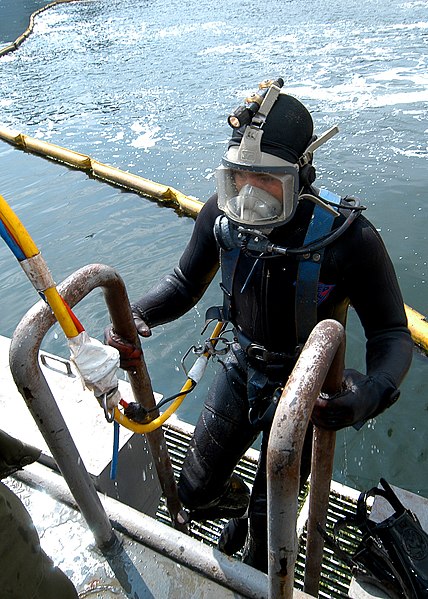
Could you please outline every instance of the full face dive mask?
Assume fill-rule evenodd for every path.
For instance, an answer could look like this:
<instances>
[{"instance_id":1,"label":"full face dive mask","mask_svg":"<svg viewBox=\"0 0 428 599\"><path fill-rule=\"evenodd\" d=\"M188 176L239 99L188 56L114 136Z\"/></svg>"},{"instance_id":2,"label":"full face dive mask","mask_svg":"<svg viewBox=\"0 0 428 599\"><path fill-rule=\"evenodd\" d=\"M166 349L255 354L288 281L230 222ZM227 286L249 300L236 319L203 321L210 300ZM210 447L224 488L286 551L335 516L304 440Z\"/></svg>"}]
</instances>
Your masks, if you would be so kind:
<instances>
[{"instance_id":1,"label":"full face dive mask","mask_svg":"<svg viewBox=\"0 0 428 599\"><path fill-rule=\"evenodd\" d=\"M229 124L241 132L235 132L221 166L216 171L219 208L234 222L252 227L272 227L285 222L293 216L298 201L299 175L298 164L286 160L280 156L266 152L261 140L265 134L264 127L268 116L277 100L283 83L282 79L261 84L261 91L247 100L247 107L240 107L229 118Z\"/></svg>"},{"instance_id":2,"label":"full face dive mask","mask_svg":"<svg viewBox=\"0 0 428 599\"><path fill-rule=\"evenodd\" d=\"M240 226L254 228L266 232L289 221L294 215L299 200L301 169L312 161L312 151L320 144L318 140L313 143L313 123L309 112L297 99L281 92L283 79L260 83L260 91L246 100L246 105L235 110L228 120L234 131L228 149L216 174L219 207L232 222ZM328 137L322 136L321 144L337 132L337 127Z\"/></svg>"},{"instance_id":3,"label":"full face dive mask","mask_svg":"<svg viewBox=\"0 0 428 599\"><path fill-rule=\"evenodd\" d=\"M284 223L293 216L298 200L298 169L296 165L276 159L275 161L284 163L276 167L272 165L267 168L261 166L246 168L228 160L223 160L223 164L216 171L219 206L230 219L237 223L253 227L271 228L276 225ZM229 157L237 152L237 148L232 148L228 153Z\"/></svg>"}]
</instances>

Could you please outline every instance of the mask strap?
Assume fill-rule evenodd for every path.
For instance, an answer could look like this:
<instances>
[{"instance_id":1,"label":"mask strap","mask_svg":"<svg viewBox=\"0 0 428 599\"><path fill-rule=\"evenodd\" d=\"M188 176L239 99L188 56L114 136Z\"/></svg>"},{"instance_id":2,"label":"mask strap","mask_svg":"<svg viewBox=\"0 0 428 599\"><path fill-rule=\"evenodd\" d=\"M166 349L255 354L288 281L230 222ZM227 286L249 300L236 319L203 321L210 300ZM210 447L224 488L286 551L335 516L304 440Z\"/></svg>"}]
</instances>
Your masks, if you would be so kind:
<instances>
[{"instance_id":1,"label":"mask strap","mask_svg":"<svg viewBox=\"0 0 428 599\"><path fill-rule=\"evenodd\" d=\"M313 157L313 152L339 132L339 129L337 125L335 125L323 133L318 137L311 143L309 145L299 160L299 165L301 168L308 164L312 161Z\"/></svg>"}]
</instances>

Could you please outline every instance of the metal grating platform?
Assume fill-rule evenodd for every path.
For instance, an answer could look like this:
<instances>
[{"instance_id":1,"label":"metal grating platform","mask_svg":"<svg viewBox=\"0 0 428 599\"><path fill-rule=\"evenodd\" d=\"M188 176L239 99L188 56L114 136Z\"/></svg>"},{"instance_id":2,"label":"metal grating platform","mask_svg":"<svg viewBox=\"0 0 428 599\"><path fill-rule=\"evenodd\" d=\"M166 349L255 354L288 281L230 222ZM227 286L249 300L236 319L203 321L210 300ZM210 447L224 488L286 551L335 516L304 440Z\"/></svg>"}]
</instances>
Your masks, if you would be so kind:
<instances>
[{"instance_id":1,"label":"metal grating platform","mask_svg":"<svg viewBox=\"0 0 428 599\"><path fill-rule=\"evenodd\" d=\"M319 597L337 599L348 597L348 591L352 575L349 569L337 559L329 549L325 548ZM191 435L191 429L185 430L173 426L164 428L164 432L177 480ZM356 493L351 497L340 491L347 488L337 485L333 485L327 519L328 526L332 525L340 518L349 513L354 513L356 504ZM191 535L195 538L208 545L215 546L222 529L227 520L219 520L200 523L192 522ZM255 456L247 455L239 462L235 471L251 486L254 478L257 464L257 452L253 452ZM303 591L306 536L306 525L300 535L299 552L296 563L295 576L295 587ZM157 519L169 525L170 521L163 499L157 513ZM305 503L308 493L308 485L306 485L299 498L299 510L303 512ZM356 540L351 537L347 540L351 546L355 546Z\"/></svg>"}]
</instances>

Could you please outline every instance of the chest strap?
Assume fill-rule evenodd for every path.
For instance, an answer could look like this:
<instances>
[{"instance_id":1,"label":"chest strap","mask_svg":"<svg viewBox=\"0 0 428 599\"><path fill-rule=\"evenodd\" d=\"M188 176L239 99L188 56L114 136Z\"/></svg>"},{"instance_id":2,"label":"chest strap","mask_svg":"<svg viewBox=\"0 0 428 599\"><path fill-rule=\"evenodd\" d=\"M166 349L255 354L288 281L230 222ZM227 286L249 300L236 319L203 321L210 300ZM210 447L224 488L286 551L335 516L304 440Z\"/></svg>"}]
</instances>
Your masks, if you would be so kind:
<instances>
[{"instance_id":1,"label":"chest strap","mask_svg":"<svg viewBox=\"0 0 428 599\"><path fill-rule=\"evenodd\" d=\"M206 320L217 320L223 322L231 322L232 314L232 295L233 281L239 257L240 251L239 247L229 250L221 250L221 269L222 279L220 286L223 292L223 306L214 306L209 308L206 313Z\"/></svg>"},{"instance_id":2,"label":"chest strap","mask_svg":"<svg viewBox=\"0 0 428 599\"><path fill-rule=\"evenodd\" d=\"M297 274L295 304L296 326L296 335L299 346L303 346L317 322L318 288L319 278L321 266L324 255L324 248L320 250L303 256L300 260ZM316 204L308 228L304 243L305 246L328 234L331 230L335 216ZM341 197L333 192L325 189L319 189L319 196L323 199L338 205L340 204Z\"/></svg>"},{"instance_id":3,"label":"chest strap","mask_svg":"<svg viewBox=\"0 0 428 599\"><path fill-rule=\"evenodd\" d=\"M324 248L301 258L297 273L295 303L296 327L296 335L299 347L303 346L312 330L317 323L318 285L321 266L324 253ZM222 281L220 285L223 292L223 306L214 306L208 309L206 315L206 320L218 320L224 322L232 322L232 293L233 281L238 262L240 251L239 247L229 250L221 250L221 259ZM305 238L304 246L328 234L331 230L335 216L316 204ZM341 200L340 196L326 189L320 189L319 194L321 198L333 203L339 206Z\"/></svg>"}]
</instances>

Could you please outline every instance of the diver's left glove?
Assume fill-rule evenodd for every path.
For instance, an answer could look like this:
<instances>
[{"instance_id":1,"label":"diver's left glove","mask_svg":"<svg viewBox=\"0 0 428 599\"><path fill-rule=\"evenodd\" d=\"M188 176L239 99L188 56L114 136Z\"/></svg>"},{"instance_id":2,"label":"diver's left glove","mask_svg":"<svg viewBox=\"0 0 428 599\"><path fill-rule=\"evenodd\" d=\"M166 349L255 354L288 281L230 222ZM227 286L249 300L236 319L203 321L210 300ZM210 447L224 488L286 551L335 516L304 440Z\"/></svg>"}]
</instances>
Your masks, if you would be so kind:
<instances>
[{"instance_id":1,"label":"diver's left glove","mask_svg":"<svg viewBox=\"0 0 428 599\"><path fill-rule=\"evenodd\" d=\"M140 349L136 347L131 343L122 337L115 333L113 328L110 324L104 331L104 343L118 350L120 355L120 367L125 370L133 370L137 365L141 363L141 357L142 353Z\"/></svg>"},{"instance_id":2,"label":"diver's left glove","mask_svg":"<svg viewBox=\"0 0 428 599\"><path fill-rule=\"evenodd\" d=\"M312 415L312 422L321 428L332 430L339 430L346 427L351 426L358 430L364 425L366 421L378 415L394 403L398 399L400 392L392 382L383 374L368 376L352 369L345 370L342 391L332 397L322 393L316 400Z\"/></svg>"},{"instance_id":3,"label":"diver's left glove","mask_svg":"<svg viewBox=\"0 0 428 599\"><path fill-rule=\"evenodd\" d=\"M135 326L139 335L143 337L148 337L152 335L151 330L149 326L144 319L138 302L131 305L132 314L134 321Z\"/></svg>"}]
</instances>

